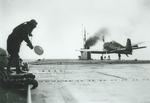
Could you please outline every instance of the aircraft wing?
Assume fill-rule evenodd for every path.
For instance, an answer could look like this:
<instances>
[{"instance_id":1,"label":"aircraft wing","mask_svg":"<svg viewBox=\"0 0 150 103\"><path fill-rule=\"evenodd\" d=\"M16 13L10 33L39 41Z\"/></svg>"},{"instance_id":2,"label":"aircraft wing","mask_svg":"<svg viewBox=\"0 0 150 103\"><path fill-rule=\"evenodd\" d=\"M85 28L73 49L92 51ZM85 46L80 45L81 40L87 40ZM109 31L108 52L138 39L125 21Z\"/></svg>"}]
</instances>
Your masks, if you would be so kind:
<instances>
[{"instance_id":1,"label":"aircraft wing","mask_svg":"<svg viewBox=\"0 0 150 103\"><path fill-rule=\"evenodd\" d=\"M101 50L97 50L83 49L79 50L80 52L84 51L82 52L88 52L98 54L104 54L115 53L119 53L125 50L125 48L119 48L121 49L111 50L113 51Z\"/></svg>"},{"instance_id":2,"label":"aircraft wing","mask_svg":"<svg viewBox=\"0 0 150 103\"><path fill-rule=\"evenodd\" d=\"M109 52L105 50L104 51L102 50L96 50L86 49L82 49L78 51L82 52L86 52L95 53L103 54Z\"/></svg>"},{"instance_id":3,"label":"aircraft wing","mask_svg":"<svg viewBox=\"0 0 150 103\"><path fill-rule=\"evenodd\" d=\"M126 53L126 48L117 48L119 49L111 50L112 51L104 50L94 50L88 49L84 49L78 50L81 52L88 52L98 54L104 54L117 53L122 53L120 54L125 53ZM143 46L139 47L132 47L132 50L139 49L146 48L146 46Z\"/></svg>"}]
</instances>

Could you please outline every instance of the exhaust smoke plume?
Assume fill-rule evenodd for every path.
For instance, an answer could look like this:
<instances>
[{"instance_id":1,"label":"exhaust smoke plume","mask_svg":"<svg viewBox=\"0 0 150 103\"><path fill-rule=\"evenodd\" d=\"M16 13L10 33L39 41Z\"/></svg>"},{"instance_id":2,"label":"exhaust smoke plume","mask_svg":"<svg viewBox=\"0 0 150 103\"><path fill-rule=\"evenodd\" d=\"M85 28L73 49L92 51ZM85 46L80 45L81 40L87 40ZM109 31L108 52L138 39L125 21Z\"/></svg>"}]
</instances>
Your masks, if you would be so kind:
<instances>
[{"instance_id":1,"label":"exhaust smoke plume","mask_svg":"<svg viewBox=\"0 0 150 103\"><path fill-rule=\"evenodd\" d=\"M86 41L85 46L86 47L90 47L96 44L98 40L103 41L104 43L105 39L105 36L108 35L108 29L107 28L103 28L99 30L94 34L95 35L91 37Z\"/></svg>"}]
</instances>

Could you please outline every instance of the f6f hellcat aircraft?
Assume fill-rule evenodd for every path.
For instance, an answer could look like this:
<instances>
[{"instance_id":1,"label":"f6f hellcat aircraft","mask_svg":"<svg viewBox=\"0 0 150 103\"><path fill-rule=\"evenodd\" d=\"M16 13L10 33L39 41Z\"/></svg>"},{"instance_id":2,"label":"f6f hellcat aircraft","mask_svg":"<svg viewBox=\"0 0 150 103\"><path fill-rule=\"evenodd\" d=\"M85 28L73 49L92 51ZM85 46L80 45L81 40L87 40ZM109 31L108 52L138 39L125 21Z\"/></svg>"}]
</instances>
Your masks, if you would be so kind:
<instances>
[{"instance_id":1,"label":"f6f hellcat aircraft","mask_svg":"<svg viewBox=\"0 0 150 103\"><path fill-rule=\"evenodd\" d=\"M86 52L98 54L109 54L114 53L118 54L119 60L121 59L121 54L125 54L126 56L131 55L132 55L132 51L136 49L139 49L146 48L146 46L143 46L139 47L138 44L137 44L132 45L131 42L131 41L128 37L126 44L126 46L124 46L119 43L115 41L107 42L104 43L103 48L105 50L99 51L101 50L95 50L85 49L81 49L80 52ZM101 58L103 58L102 56Z\"/></svg>"}]
</instances>

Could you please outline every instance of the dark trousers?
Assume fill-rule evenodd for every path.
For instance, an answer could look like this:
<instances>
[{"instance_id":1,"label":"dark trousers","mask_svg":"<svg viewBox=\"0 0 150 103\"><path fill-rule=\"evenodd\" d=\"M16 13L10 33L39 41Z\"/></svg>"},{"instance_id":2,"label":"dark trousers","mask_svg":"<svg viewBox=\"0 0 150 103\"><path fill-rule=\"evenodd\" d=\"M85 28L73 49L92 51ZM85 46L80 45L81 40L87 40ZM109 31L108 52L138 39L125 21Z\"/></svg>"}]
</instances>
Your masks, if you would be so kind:
<instances>
[{"instance_id":1,"label":"dark trousers","mask_svg":"<svg viewBox=\"0 0 150 103\"><path fill-rule=\"evenodd\" d=\"M8 65L8 66L13 67L19 66L19 55L18 54L14 55L12 55L10 54Z\"/></svg>"},{"instance_id":2,"label":"dark trousers","mask_svg":"<svg viewBox=\"0 0 150 103\"><path fill-rule=\"evenodd\" d=\"M19 55L15 54L17 55L12 55L10 54L8 65L8 67L7 68L9 72L10 68L11 67L15 67L16 68L16 72L19 72L20 71L19 60Z\"/></svg>"},{"instance_id":3,"label":"dark trousers","mask_svg":"<svg viewBox=\"0 0 150 103\"><path fill-rule=\"evenodd\" d=\"M9 69L10 71L10 67L16 67L16 71L20 71L19 62L19 57L20 59L19 54L19 52L21 43L17 38L12 35L9 35L8 39L7 40L7 50L9 54L8 71Z\"/></svg>"}]
</instances>

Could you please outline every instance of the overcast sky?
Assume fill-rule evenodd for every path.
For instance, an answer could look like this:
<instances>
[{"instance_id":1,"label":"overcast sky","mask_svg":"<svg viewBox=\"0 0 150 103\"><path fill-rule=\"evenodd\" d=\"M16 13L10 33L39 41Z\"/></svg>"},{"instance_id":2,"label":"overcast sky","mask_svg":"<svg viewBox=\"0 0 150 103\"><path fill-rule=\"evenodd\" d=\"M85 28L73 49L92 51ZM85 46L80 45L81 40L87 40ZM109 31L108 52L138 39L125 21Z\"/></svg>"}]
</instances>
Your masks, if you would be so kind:
<instances>
[{"instance_id":1,"label":"overcast sky","mask_svg":"<svg viewBox=\"0 0 150 103\"><path fill-rule=\"evenodd\" d=\"M20 52L20 56L25 59L29 59L34 58L34 59L43 58L77 58L81 53L75 50L82 48L83 46L82 24L85 26L88 33L88 37L92 36L97 31L102 28L108 28L110 36L107 36L106 41L116 40L117 41L124 45L126 44L126 39L130 37L133 43L142 41L146 41L145 45L149 47L142 50L136 50L130 58L150 59L149 50L150 52L150 36L149 38L150 32L150 0L0 0L0 47L6 49L6 42L8 35L12 32L13 28L22 23L31 19L36 19L38 23L38 27L34 29L32 41L33 45L41 45L44 49L44 53L42 56L38 56L31 50L26 46L26 43L22 43L21 51ZM102 50L102 42L98 42L93 48ZM127 56L122 56L125 58ZM98 55L95 56L99 57Z\"/></svg>"}]
</instances>

